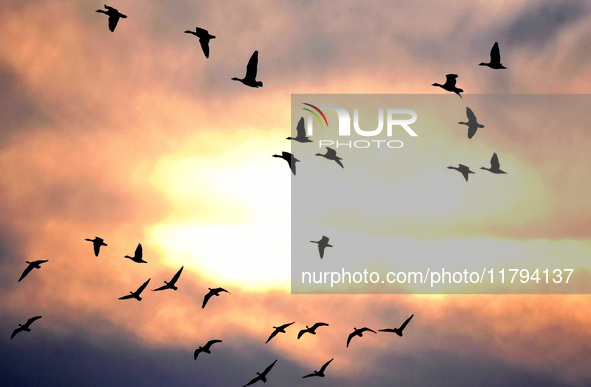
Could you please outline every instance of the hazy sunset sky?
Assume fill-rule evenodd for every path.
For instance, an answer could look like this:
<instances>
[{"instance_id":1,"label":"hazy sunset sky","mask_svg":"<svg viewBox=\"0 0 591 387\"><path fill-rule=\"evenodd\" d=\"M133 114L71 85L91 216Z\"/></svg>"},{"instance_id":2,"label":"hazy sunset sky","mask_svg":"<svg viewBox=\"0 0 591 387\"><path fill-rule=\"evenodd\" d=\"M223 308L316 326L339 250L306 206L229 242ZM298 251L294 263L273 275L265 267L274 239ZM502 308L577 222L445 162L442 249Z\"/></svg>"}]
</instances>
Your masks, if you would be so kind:
<instances>
[{"instance_id":1,"label":"hazy sunset sky","mask_svg":"<svg viewBox=\"0 0 591 387\"><path fill-rule=\"evenodd\" d=\"M493 295L291 295L290 290L290 172L285 162L270 155L290 150L295 123L291 113L291 94L445 94L431 83L443 82L447 73L456 73L465 99L449 94L461 114L450 111L450 122L465 120L464 107L482 94L587 94L591 87L591 6L579 1L429 1L418 4L400 1L116 1L107 3L128 16L110 33L106 15L95 13L104 3L88 1L0 1L0 209L0 384L10 386L152 386L243 386L277 358L266 385L415 386L499 385L562 386L591 384L591 315L588 295L509 296ZM438 250L443 227L446 239L487 240L487 260L514 243L547 260L565 253L589 277L591 223L588 97L570 114L550 119L492 108L486 127L468 144L463 126L451 125L448 131L423 137L428 150L440 147L442 153L426 152L421 171L436 162L485 166L493 151L504 152L512 198L482 207L476 198L490 189L482 180L465 181L444 163L432 178L455 181L442 194L458 199L441 208L427 191L423 205L393 206L405 225L374 222L370 234L384 225L407 243L424 242L425 255ZM413 314L403 338L385 333L355 338L347 349L345 340L354 327L393 328ZM256 49L259 53L258 77L265 85L255 90L229 79L244 76L246 63ZM196 37L182 32L200 26L215 35L206 60ZM483 67L494 41L499 42L505 71ZM177 291L151 292L184 265ZM151 278L141 302L118 299ZM50 260L18 284L26 260ZM387 177L401 180L409 191L421 189L419 181L402 172ZM205 309L200 308L207 289L221 286L232 293L213 297ZM44 317L10 341L10 332L36 314ZM212 338L223 340L195 361L192 352ZM147 264L136 264L122 257L131 254L141 242ZM297 331L318 321L331 324L297 340ZM325 378L301 379L333 357ZM96 258L86 238L103 237L107 245ZM273 327L294 321L294 325L265 345ZM467 159L445 158L452 142ZM463 216L476 210L483 222ZM365 221L350 211L347 222ZM301 162L301 174L311 167ZM306 242L313 255L316 247Z\"/></svg>"}]
</instances>

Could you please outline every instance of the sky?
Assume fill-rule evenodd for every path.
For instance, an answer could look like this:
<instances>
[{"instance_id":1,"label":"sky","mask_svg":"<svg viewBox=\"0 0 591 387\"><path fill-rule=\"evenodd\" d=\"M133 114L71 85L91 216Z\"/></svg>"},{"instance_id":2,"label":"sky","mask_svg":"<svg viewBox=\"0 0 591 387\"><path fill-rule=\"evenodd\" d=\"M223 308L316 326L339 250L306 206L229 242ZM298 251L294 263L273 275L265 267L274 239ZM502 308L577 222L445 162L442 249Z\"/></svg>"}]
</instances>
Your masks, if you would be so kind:
<instances>
[{"instance_id":1,"label":"sky","mask_svg":"<svg viewBox=\"0 0 591 387\"><path fill-rule=\"evenodd\" d=\"M277 359L266 386L502 385L549 386L589 385L591 341L588 295L303 295L290 293L290 200L292 176L284 161L270 157L292 147L285 138L293 134L292 94L445 94L430 85L455 72L467 103L484 94L587 94L591 83L591 7L579 1L462 1L458 2L346 1L116 1L109 4L128 16L110 33L105 15L96 12L104 3L85 1L1 1L0 6L0 123L0 292L0 380L8 386L103 385L215 386L244 385ZM588 111L580 106L581 122L571 115L550 121L528 116L528 123L513 124L519 112L489 118L508 125L478 133L473 149L462 146L476 164L495 144L507 154L507 165L522 173L519 217L500 210L488 223L463 222L459 215L442 214L457 220L447 236L455 238L489 238L493 250L497 239L523 243L547 255L556 246L573 248L579 261L589 256L590 204L586 150L589 137L581 123ZM414 314L402 338L384 333L355 338L347 349L345 340L354 327L366 326L376 330L397 326ZM230 79L244 76L246 63L256 49L259 53L258 77L265 85L254 90ZM210 57L205 59L196 37L182 32L200 26L217 37L210 42ZM494 41L499 42L505 70L482 68ZM419 221L399 230L402 236L430 240L433 227L421 228ZM454 127L432 138L450 142L465 138L465 127ZM183 266L177 291L151 292L173 276ZM118 299L151 278L142 301ZM9 338L13 329L35 315L42 315L29 332ZM50 260L18 283L27 260ZM320 320L330 325L297 340L297 331ZM477 183L469 186L444 166L441 173L474 192L487 188ZM131 254L141 242L147 264L137 264L122 257ZM103 237L107 245L96 258L86 238ZM194 361L193 351L211 339L223 340ZM333 358L324 378L300 379ZM294 321L294 325L265 345L274 326ZM200 307L209 288L221 287L229 290Z\"/></svg>"}]
</instances>

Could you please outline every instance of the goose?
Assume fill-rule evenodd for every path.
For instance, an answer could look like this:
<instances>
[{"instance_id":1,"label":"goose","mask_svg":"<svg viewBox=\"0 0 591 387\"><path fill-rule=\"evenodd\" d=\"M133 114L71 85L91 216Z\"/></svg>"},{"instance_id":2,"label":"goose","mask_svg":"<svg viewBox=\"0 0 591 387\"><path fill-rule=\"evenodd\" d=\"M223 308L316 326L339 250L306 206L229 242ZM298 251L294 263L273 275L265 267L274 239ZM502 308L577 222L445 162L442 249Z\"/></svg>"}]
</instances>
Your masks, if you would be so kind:
<instances>
[{"instance_id":1,"label":"goose","mask_svg":"<svg viewBox=\"0 0 591 387\"><path fill-rule=\"evenodd\" d=\"M149 283L150 279L149 279L144 283L134 292L129 291L130 295L123 296L118 299L121 300L129 299L133 298L139 301L143 300L140 296L140 295Z\"/></svg>"},{"instance_id":2,"label":"goose","mask_svg":"<svg viewBox=\"0 0 591 387\"><path fill-rule=\"evenodd\" d=\"M358 328L353 328L354 330L353 332L349 334L347 341L347 347L348 347L350 342L353 337L357 336L361 337L363 336L363 332L369 331L375 333L373 334L377 334L378 333L373 330L369 328L365 327L364 328L356 329Z\"/></svg>"},{"instance_id":3,"label":"goose","mask_svg":"<svg viewBox=\"0 0 591 387\"><path fill-rule=\"evenodd\" d=\"M497 154L495 153L494 152L490 160L491 168L481 167L481 169L486 170L492 173L497 174L506 174L506 172L501 170L500 165Z\"/></svg>"},{"instance_id":4,"label":"goose","mask_svg":"<svg viewBox=\"0 0 591 387\"><path fill-rule=\"evenodd\" d=\"M487 66L493 69L506 69L506 67L501 64L500 51L499 47L498 42L495 42L490 52L490 60L487 64L483 62L478 65L483 66Z\"/></svg>"},{"instance_id":5,"label":"goose","mask_svg":"<svg viewBox=\"0 0 591 387\"><path fill-rule=\"evenodd\" d=\"M209 340L203 347L199 346L194 352L194 360L196 360L198 356L201 352L210 354L211 353L210 349L213 344L223 342L220 340Z\"/></svg>"},{"instance_id":6,"label":"goose","mask_svg":"<svg viewBox=\"0 0 591 387\"><path fill-rule=\"evenodd\" d=\"M127 255L123 257L130 259L135 262L138 263L147 263L147 262L143 260L143 251L141 243L139 243L136 249L133 257Z\"/></svg>"},{"instance_id":7,"label":"goose","mask_svg":"<svg viewBox=\"0 0 591 387\"><path fill-rule=\"evenodd\" d=\"M318 247L321 260L322 259L324 254L324 251L326 247L334 247L327 242L329 242L329 238L325 236L321 236L323 237L318 241L311 241L309 242L318 244Z\"/></svg>"},{"instance_id":8,"label":"goose","mask_svg":"<svg viewBox=\"0 0 591 387\"><path fill-rule=\"evenodd\" d=\"M289 165L293 175L296 175L296 163L300 161L292 154L288 152L283 151L281 155L274 154L273 157L277 157L286 160Z\"/></svg>"},{"instance_id":9,"label":"goose","mask_svg":"<svg viewBox=\"0 0 591 387\"><path fill-rule=\"evenodd\" d=\"M254 51L247 65L246 70L246 74L244 78L240 79L236 77L230 78L233 80L242 82L244 85L257 88L263 86L262 82L256 80L258 61L258 51Z\"/></svg>"},{"instance_id":10,"label":"goose","mask_svg":"<svg viewBox=\"0 0 591 387\"><path fill-rule=\"evenodd\" d=\"M267 367L266 368L262 373L256 372L257 373L257 377L256 377L246 384L242 386L245 387L253 384L260 380L264 382L264 384L267 380L266 377L269 372L273 367L277 361L277 359Z\"/></svg>"},{"instance_id":11,"label":"goose","mask_svg":"<svg viewBox=\"0 0 591 387\"><path fill-rule=\"evenodd\" d=\"M274 326L272 327L275 329L271 334L265 343L266 344L267 343L280 332L282 333L286 333L285 330L288 327L295 323L295 321L291 323L284 324L278 327Z\"/></svg>"},{"instance_id":12,"label":"goose","mask_svg":"<svg viewBox=\"0 0 591 387\"><path fill-rule=\"evenodd\" d=\"M206 58L209 58L209 43L211 39L215 38L215 36L211 35L208 31L202 28L196 27L196 31L194 32L190 30L187 30L183 32L186 33L192 34L198 37L202 49Z\"/></svg>"},{"instance_id":13,"label":"goose","mask_svg":"<svg viewBox=\"0 0 591 387\"><path fill-rule=\"evenodd\" d=\"M475 115L472 110L468 107L466 107L466 112L468 120L467 122L458 122L458 124L462 124L468 126L468 133L467 135L470 140L475 134L478 128L482 128L485 126L477 122L477 119Z\"/></svg>"},{"instance_id":14,"label":"goose","mask_svg":"<svg viewBox=\"0 0 591 387\"><path fill-rule=\"evenodd\" d=\"M109 30L113 33L115 29L120 18L127 18L127 16L121 13L116 9L105 4L104 7L107 11L100 9L95 12L102 13L103 13L109 16L108 21Z\"/></svg>"},{"instance_id":15,"label":"goose","mask_svg":"<svg viewBox=\"0 0 591 387\"><path fill-rule=\"evenodd\" d=\"M315 330L319 327L322 326L329 326L329 324L321 322L317 322L312 327L308 327L306 324L306 329L302 330L299 331L298 336L297 338L300 339L304 333L316 334Z\"/></svg>"},{"instance_id":16,"label":"goose","mask_svg":"<svg viewBox=\"0 0 591 387\"><path fill-rule=\"evenodd\" d=\"M11 335L11 339L12 339L19 333L24 331L29 332L31 331L30 326L33 322L43 317L41 316L37 316L29 318L25 324L17 324L20 326L14 330Z\"/></svg>"},{"instance_id":17,"label":"goose","mask_svg":"<svg viewBox=\"0 0 591 387\"><path fill-rule=\"evenodd\" d=\"M95 256L98 257L100 250L101 246L107 246L109 245L105 244L103 239L99 237L94 237L96 238L92 239L87 238L84 240L93 242L93 245Z\"/></svg>"},{"instance_id":18,"label":"goose","mask_svg":"<svg viewBox=\"0 0 591 387\"><path fill-rule=\"evenodd\" d=\"M290 140L294 140L301 143L312 142L314 142L306 136L306 133L304 121L304 117L301 117L298 123L296 129L296 133L297 131L296 137L292 138L293 137L287 137L286 139Z\"/></svg>"},{"instance_id":19,"label":"goose","mask_svg":"<svg viewBox=\"0 0 591 387\"><path fill-rule=\"evenodd\" d=\"M459 76L456 74L447 74L446 77L446 82L442 85L438 83L433 83L432 86L438 86L444 89L444 90L456 93L461 99L462 97L460 93L463 92L463 89L457 88L456 85L456 78Z\"/></svg>"},{"instance_id":20,"label":"goose","mask_svg":"<svg viewBox=\"0 0 591 387\"><path fill-rule=\"evenodd\" d=\"M215 295L216 296L220 296L218 295L222 292L226 292L229 294L231 293L221 287L219 288L214 288L216 289L209 288L208 287L209 291L204 297L203 304L202 303L202 308L204 308L211 297Z\"/></svg>"},{"instance_id":21,"label":"goose","mask_svg":"<svg viewBox=\"0 0 591 387\"><path fill-rule=\"evenodd\" d=\"M399 336L402 337L404 328L406 327L412 318L413 318L414 314L412 314L408 319L404 321L404 322L399 328L387 329L382 329L378 331L387 332L391 332L395 333Z\"/></svg>"},{"instance_id":22,"label":"goose","mask_svg":"<svg viewBox=\"0 0 591 387\"><path fill-rule=\"evenodd\" d=\"M159 291L167 289L177 290L179 289L175 285L181 274L184 267L184 265L173 277L170 281L171 282L164 281L165 285L162 286L156 289L153 289L153 291Z\"/></svg>"},{"instance_id":23,"label":"goose","mask_svg":"<svg viewBox=\"0 0 591 387\"><path fill-rule=\"evenodd\" d=\"M324 371L325 371L327 367L333 360L334 359L331 359L323 365L320 369L321 370L316 371L316 370L312 373L304 376L301 378L304 378L316 376L321 377L325 377Z\"/></svg>"},{"instance_id":24,"label":"goose","mask_svg":"<svg viewBox=\"0 0 591 387\"><path fill-rule=\"evenodd\" d=\"M460 164L458 165L460 166L456 167L449 166L446 168L450 169L454 169L460 172L464 177L467 182L469 174L474 174L474 172L469 169L470 168L464 165Z\"/></svg>"},{"instance_id":25,"label":"goose","mask_svg":"<svg viewBox=\"0 0 591 387\"><path fill-rule=\"evenodd\" d=\"M327 150L325 154L323 154L317 153L316 156L321 156L329 160L332 160L336 162L341 168L345 168L341 162L342 158L338 157L335 150L329 147L326 147Z\"/></svg>"},{"instance_id":26,"label":"goose","mask_svg":"<svg viewBox=\"0 0 591 387\"><path fill-rule=\"evenodd\" d=\"M48 260L36 260L36 261L29 262L31 261L25 261L28 265L24 270L20 277L18 281L19 282L27 276L34 268L36 269L40 269L42 264L46 262L48 262Z\"/></svg>"}]
</instances>

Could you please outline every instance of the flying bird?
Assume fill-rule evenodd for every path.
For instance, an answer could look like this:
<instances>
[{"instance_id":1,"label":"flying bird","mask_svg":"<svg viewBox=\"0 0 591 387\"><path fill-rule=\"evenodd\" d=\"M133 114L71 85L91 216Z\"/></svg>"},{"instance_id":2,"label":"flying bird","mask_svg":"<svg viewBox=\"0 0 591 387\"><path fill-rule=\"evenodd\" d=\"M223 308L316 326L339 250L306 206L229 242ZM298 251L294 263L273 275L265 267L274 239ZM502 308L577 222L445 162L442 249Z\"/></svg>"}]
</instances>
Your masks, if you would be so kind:
<instances>
[{"instance_id":1,"label":"flying bird","mask_svg":"<svg viewBox=\"0 0 591 387\"><path fill-rule=\"evenodd\" d=\"M404 322L399 328L387 329L382 329L378 331L388 332L392 332L395 333L399 336L402 337L403 335L403 331L412 318L413 318L414 314L413 314L406 320Z\"/></svg>"},{"instance_id":2,"label":"flying bird","mask_svg":"<svg viewBox=\"0 0 591 387\"><path fill-rule=\"evenodd\" d=\"M320 369L321 370L316 371L316 369L313 373L303 376L302 378L312 377L314 376L325 377L324 371L325 371L327 367L333 360L334 359L331 359L323 365Z\"/></svg>"},{"instance_id":3,"label":"flying bird","mask_svg":"<svg viewBox=\"0 0 591 387\"><path fill-rule=\"evenodd\" d=\"M149 283L150 279L149 279L144 283L134 292L128 292L131 294L124 296L120 297L119 300L122 300L134 298L139 301L143 300L142 299L140 296L140 295Z\"/></svg>"},{"instance_id":4,"label":"flying bird","mask_svg":"<svg viewBox=\"0 0 591 387\"><path fill-rule=\"evenodd\" d=\"M13 331L11 335L11 339L12 339L19 333L23 331L29 332L31 331L30 326L33 322L43 317L41 316L34 316L36 317L29 318L25 324L18 324L20 328L17 328Z\"/></svg>"},{"instance_id":5,"label":"flying bird","mask_svg":"<svg viewBox=\"0 0 591 387\"><path fill-rule=\"evenodd\" d=\"M497 174L506 174L506 172L500 169L500 165L497 154L495 153L494 152L490 161L491 166L490 168L482 167L481 168L481 169L489 171L492 173Z\"/></svg>"},{"instance_id":6,"label":"flying bird","mask_svg":"<svg viewBox=\"0 0 591 387\"><path fill-rule=\"evenodd\" d=\"M105 244L103 239L99 237L94 237L96 238L92 239L87 238L84 240L93 242L94 252L96 257L98 257L100 250L101 246L107 246L109 245Z\"/></svg>"},{"instance_id":7,"label":"flying bird","mask_svg":"<svg viewBox=\"0 0 591 387\"><path fill-rule=\"evenodd\" d=\"M181 274L184 267L184 265L173 277L170 281L171 282L164 281L165 285L162 286L156 289L153 289L153 291L157 291L169 289L172 289L176 291L179 288L175 286L175 285Z\"/></svg>"},{"instance_id":8,"label":"flying bird","mask_svg":"<svg viewBox=\"0 0 591 387\"><path fill-rule=\"evenodd\" d=\"M449 166L446 168L450 169L454 169L460 172L464 177L467 182L469 174L474 174L474 172L469 169L470 168L464 165L460 164L458 165L460 166L456 167Z\"/></svg>"},{"instance_id":9,"label":"flying bird","mask_svg":"<svg viewBox=\"0 0 591 387\"><path fill-rule=\"evenodd\" d=\"M254 51L247 65L246 70L246 74L244 78L240 79L236 77L230 78L233 80L242 82L245 85L252 87L262 87L264 83L256 80L258 61L258 51Z\"/></svg>"},{"instance_id":10,"label":"flying bird","mask_svg":"<svg viewBox=\"0 0 591 387\"><path fill-rule=\"evenodd\" d=\"M285 330L288 327L295 323L295 320L294 322L285 324L278 327L274 326L272 327L275 329L271 334L265 343L266 344L267 343L280 332L282 333L286 333Z\"/></svg>"},{"instance_id":11,"label":"flying bird","mask_svg":"<svg viewBox=\"0 0 591 387\"><path fill-rule=\"evenodd\" d=\"M196 26L196 31L194 32L190 30L187 30L183 32L186 33L192 34L198 37L202 49L204 53L206 58L209 58L209 43L211 39L215 38L215 36L211 35L207 30L197 27Z\"/></svg>"},{"instance_id":12,"label":"flying bird","mask_svg":"<svg viewBox=\"0 0 591 387\"><path fill-rule=\"evenodd\" d=\"M361 337L363 336L363 332L369 331L375 333L373 334L377 334L378 333L369 328L365 327L360 329L354 328L353 332L349 334L347 341L347 347L348 347L350 342L353 337L357 336Z\"/></svg>"},{"instance_id":13,"label":"flying bird","mask_svg":"<svg viewBox=\"0 0 591 387\"><path fill-rule=\"evenodd\" d=\"M304 117L301 117L301 118L298 123L296 129L296 133L297 131L296 137L292 138L293 137L287 137L286 139L290 140L294 140L301 143L312 142L314 142L306 136L306 131L304 121Z\"/></svg>"},{"instance_id":14,"label":"flying bird","mask_svg":"<svg viewBox=\"0 0 591 387\"><path fill-rule=\"evenodd\" d=\"M199 354L199 353L203 352L204 353L211 353L210 349L213 344L223 342L220 340L209 340L203 347L199 346L194 352L194 359L196 360Z\"/></svg>"},{"instance_id":15,"label":"flying bird","mask_svg":"<svg viewBox=\"0 0 591 387\"><path fill-rule=\"evenodd\" d=\"M296 175L296 163L300 161L292 154L288 152L283 151L281 155L274 154L273 157L277 157L286 160L289 165L293 175Z\"/></svg>"},{"instance_id":16,"label":"flying bird","mask_svg":"<svg viewBox=\"0 0 591 387\"><path fill-rule=\"evenodd\" d=\"M312 243L317 243L318 245L319 252L321 260L323 257L325 248L328 247L334 247L327 242L329 242L329 238L325 236L322 236L321 240L317 241L309 241Z\"/></svg>"},{"instance_id":17,"label":"flying bird","mask_svg":"<svg viewBox=\"0 0 591 387\"><path fill-rule=\"evenodd\" d=\"M506 67L501 64L500 51L499 47L498 42L495 42L491 50L490 55L490 61L487 63L482 62L482 63L478 64L482 66L487 66L493 69L506 69Z\"/></svg>"},{"instance_id":18,"label":"flying bird","mask_svg":"<svg viewBox=\"0 0 591 387\"><path fill-rule=\"evenodd\" d=\"M446 82L442 85L438 83L433 83L432 86L438 86L442 88L447 91L453 92L455 93L462 98L461 94L459 93L463 92L463 89L457 88L456 85L456 78L459 76L456 74L447 74L446 77Z\"/></svg>"},{"instance_id":19,"label":"flying bird","mask_svg":"<svg viewBox=\"0 0 591 387\"><path fill-rule=\"evenodd\" d=\"M31 261L25 261L28 265L24 270L20 277L18 281L19 282L29 274L34 268L36 269L40 269L42 264L46 262L48 262L48 260L36 260L36 261L29 262Z\"/></svg>"},{"instance_id":20,"label":"flying bird","mask_svg":"<svg viewBox=\"0 0 591 387\"><path fill-rule=\"evenodd\" d=\"M335 150L329 147L326 147L327 150L325 154L323 154L317 153L316 156L321 156L329 160L332 160L336 162L341 168L345 168L341 162L342 158L338 157Z\"/></svg>"},{"instance_id":21,"label":"flying bird","mask_svg":"<svg viewBox=\"0 0 591 387\"><path fill-rule=\"evenodd\" d=\"M228 294L232 294L231 293L224 289L220 287L215 289L209 288L208 287L209 291L204 297L202 308L204 308L205 307L209 299L213 296L220 296L218 295L222 292L227 292Z\"/></svg>"},{"instance_id":22,"label":"flying bird","mask_svg":"<svg viewBox=\"0 0 591 387\"><path fill-rule=\"evenodd\" d=\"M328 326L329 324L321 322L316 322L312 327L308 327L306 324L306 329L300 330L297 338L300 339L304 333L307 333L316 334L315 330L319 327L322 326Z\"/></svg>"},{"instance_id":23,"label":"flying bird","mask_svg":"<svg viewBox=\"0 0 591 387\"><path fill-rule=\"evenodd\" d=\"M103 13L109 16L108 20L109 30L113 33L115 29L120 18L127 18L127 16L121 13L116 9L105 4L104 7L107 11L100 9L95 12L102 13Z\"/></svg>"},{"instance_id":24,"label":"flying bird","mask_svg":"<svg viewBox=\"0 0 591 387\"><path fill-rule=\"evenodd\" d=\"M277 361L277 359L267 367L262 373L256 372L257 373L257 377L256 377L242 387L245 387L253 384L260 380L264 382L264 384L267 380L266 377L268 373L273 367Z\"/></svg>"},{"instance_id":25,"label":"flying bird","mask_svg":"<svg viewBox=\"0 0 591 387\"><path fill-rule=\"evenodd\" d=\"M477 122L477 119L475 115L472 110L468 107L466 107L466 112L468 120L468 122L458 122L458 124L460 124L468 126L468 138L471 139L475 134L478 128L482 128L485 126Z\"/></svg>"},{"instance_id":26,"label":"flying bird","mask_svg":"<svg viewBox=\"0 0 591 387\"><path fill-rule=\"evenodd\" d=\"M139 243L136 249L133 257L126 255L125 258L128 258L137 263L148 263L142 259L143 257L143 251L141 243Z\"/></svg>"}]
</instances>

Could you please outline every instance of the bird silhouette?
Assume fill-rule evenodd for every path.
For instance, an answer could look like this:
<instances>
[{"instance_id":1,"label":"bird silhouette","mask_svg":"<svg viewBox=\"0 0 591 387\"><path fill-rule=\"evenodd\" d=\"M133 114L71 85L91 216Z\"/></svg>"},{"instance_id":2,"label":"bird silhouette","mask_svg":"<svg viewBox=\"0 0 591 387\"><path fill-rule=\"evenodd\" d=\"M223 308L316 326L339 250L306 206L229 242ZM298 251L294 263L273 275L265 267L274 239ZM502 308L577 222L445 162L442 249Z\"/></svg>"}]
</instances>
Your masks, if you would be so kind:
<instances>
[{"instance_id":1,"label":"bird silhouette","mask_svg":"<svg viewBox=\"0 0 591 387\"><path fill-rule=\"evenodd\" d=\"M87 238L84 240L93 242L94 252L96 257L98 257L100 250L101 246L107 246L109 245L105 244L103 239L99 237L94 237L96 238L92 239Z\"/></svg>"},{"instance_id":2,"label":"bird silhouette","mask_svg":"<svg viewBox=\"0 0 591 387\"><path fill-rule=\"evenodd\" d=\"M176 291L179 288L175 286L175 285L179 278L181 274L184 267L184 265L173 277L170 281L171 282L164 281L165 285L162 286L156 289L153 289L153 291L159 291L167 289L172 289Z\"/></svg>"},{"instance_id":3,"label":"bird silhouette","mask_svg":"<svg viewBox=\"0 0 591 387\"><path fill-rule=\"evenodd\" d=\"M28 265L24 270L20 277L18 281L19 282L29 274L34 268L36 269L40 269L42 264L46 262L48 262L48 260L36 260L36 261L29 262L31 261L25 261Z\"/></svg>"},{"instance_id":4,"label":"bird silhouette","mask_svg":"<svg viewBox=\"0 0 591 387\"><path fill-rule=\"evenodd\" d=\"M327 150L325 154L323 154L317 153L316 156L321 156L329 160L333 160L334 161L340 166L344 168L343 164L341 162L342 158L338 157L335 150L329 147L326 147Z\"/></svg>"},{"instance_id":5,"label":"bird silhouette","mask_svg":"<svg viewBox=\"0 0 591 387\"><path fill-rule=\"evenodd\" d=\"M264 83L256 80L257 73L258 59L258 51L254 51L247 65L246 70L246 74L244 78L240 79L236 77L230 78L233 80L242 82L245 85L252 87L262 87Z\"/></svg>"},{"instance_id":6,"label":"bird silhouette","mask_svg":"<svg viewBox=\"0 0 591 387\"><path fill-rule=\"evenodd\" d=\"M304 117L301 117L297 125L296 130L296 137L292 138L293 137L287 137L286 139L290 140L294 140L301 143L312 142L314 142L306 136L306 133L304 121Z\"/></svg>"},{"instance_id":7,"label":"bird silhouette","mask_svg":"<svg viewBox=\"0 0 591 387\"><path fill-rule=\"evenodd\" d=\"M107 11L100 9L95 12L102 13L103 13L109 16L108 20L109 30L113 33L115 29L120 18L127 18L127 16L121 13L116 9L105 4L104 7Z\"/></svg>"},{"instance_id":8,"label":"bird silhouette","mask_svg":"<svg viewBox=\"0 0 591 387\"><path fill-rule=\"evenodd\" d=\"M495 153L494 152L490 160L491 168L481 167L481 169L486 170L492 173L497 174L506 174L506 172L501 170L500 165L497 154Z\"/></svg>"},{"instance_id":9,"label":"bird silhouette","mask_svg":"<svg viewBox=\"0 0 591 387\"><path fill-rule=\"evenodd\" d=\"M257 373L257 377L256 377L246 384L242 386L245 387L253 384L260 380L261 381L265 382L267 381L266 377L268 373L273 367L277 361L277 359L267 367L262 373L256 372Z\"/></svg>"},{"instance_id":10,"label":"bird silhouette","mask_svg":"<svg viewBox=\"0 0 591 387\"><path fill-rule=\"evenodd\" d=\"M130 259L135 262L138 263L147 263L147 262L143 260L143 251L141 243L139 243L136 249L133 257L127 255L123 257Z\"/></svg>"},{"instance_id":11,"label":"bird silhouette","mask_svg":"<svg viewBox=\"0 0 591 387\"><path fill-rule=\"evenodd\" d=\"M196 26L196 31L194 32L190 30L187 30L183 32L186 33L192 34L198 37L202 49L206 58L209 58L209 43L211 39L215 38L215 36L211 35L207 30L197 27Z\"/></svg>"},{"instance_id":12,"label":"bird silhouette","mask_svg":"<svg viewBox=\"0 0 591 387\"><path fill-rule=\"evenodd\" d=\"M286 333L285 330L288 327L295 323L295 320L294 322L285 324L278 327L274 326L272 327L275 329L271 334L265 343L266 344L267 343L280 332L282 333Z\"/></svg>"},{"instance_id":13,"label":"bird silhouette","mask_svg":"<svg viewBox=\"0 0 591 387\"><path fill-rule=\"evenodd\" d=\"M308 327L306 324L306 329L300 330L297 338L299 339L301 338L303 334L308 333L312 334L316 334L315 330L319 327L322 326L329 326L329 324L321 322L316 322L312 327Z\"/></svg>"},{"instance_id":14,"label":"bird silhouette","mask_svg":"<svg viewBox=\"0 0 591 387\"><path fill-rule=\"evenodd\" d=\"M324 251L326 247L334 247L327 242L329 242L329 238L325 236L322 236L321 240L317 241L311 241L309 242L318 244L318 247L321 260L322 259L324 254Z\"/></svg>"},{"instance_id":15,"label":"bird silhouette","mask_svg":"<svg viewBox=\"0 0 591 387\"><path fill-rule=\"evenodd\" d=\"M446 168L450 169L454 169L460 172L464 177L467 182L469 174L474 174L474 172L469 169L470 168L464 165L460 164L458 165L460 166L456 167L449 166Z\"/></svg>"},{"instance_id":16,"label":"bird silhouette","mask_svg":"<svg viewBox=\"0 0 591 387\"><path fill-rule=\"evenodd\" d=\"M468 126L468 138L471 139L475 134L478 128L482 128L485 126L483 125L478 123L475 115L472 110L468 107L466 107L466 112L468 120L468 122L458 122L458 124L460 124Z\"/></svg>"},{"instance_id":17,"label":"bird silhouette","mask_svg":"<svg viewBox=\"0 0 591 387\"><path fill-rule=\"evenodd\" d=\"M202 303L202 308L204 308L211 297L215 295L216 296L220 296L218 295L222 292L226 292L229 294L231 293L221 287L219 288L214 288L216 289L209 288L208 287L209 291L204 297L203 304Z\"/></svg>"},{"instance_id":18,"label":"bird silhouette","mask_svg":"<svg viewBox=\"0 0 591 387\"><path fill-rule=\"evenodd\" d=\"M281 155L274 154L273 157L278 157L283 159L287 161L294 176L295 174L296 176L296 163L300 161L292 154L288 152L283 151Z\"/></svg>"},{"instance_id":19,"label":"bird silhouette","mask_svg":"<svg viewBox=\"0 0 591 387\"><path fill-rule=\"evenodd\" d=\"M11 335L11 339L12 339L19 333L23 331L29 332L31 331L30 326L33 322L43 317L41 316L37 316L29 318L25 324L18 324L20 328L17 328L13 331Z\"/></svg>"},{"instance_id":20,"label":"bird silhouette","mask_svg":"<svg viewBox=\"0 0 591 387\"><path fill-rule=\"evenodd\" d=\"M123 296L118 299L121 300L129 299L133 298L139 301L143 300L140 296L140 295L149 283L150 279L149 279L144 283L134 292L129 291L130 295Z\"/></svg>"},{"instance_id":21,"label":"bird silhouette","mask_svg":"<svg viewBox=\"0 0 591 387\"><path fill-rule=\"evenodd\" d=\"M482 62L482 63L478 64L482 66L487 66L493 69L506 69L506 67L501 64L500 51L499 47L498 42L495 42L491 50L490 55L490 61L487 63Z\"/></svg>"},{"instance_id":22,"label":"bird silhouette","mask_svg":"<svg viewBox=\"0 0 591 387\"><path fill-rule=\"evenodd\" d=\"M366 327L358 329L356 328L355 327L353 332L349 334L347 341L347 347L348 347L350 342L353 337L357 336L361 337L363 336L363 332L369 331L375 333L373 334L377 334L378 333L369 328Z\"/></svg>"},{"instance_id":23,"label":"bird silhouette","mask_svg":"<svg viewBox=\"0 0 591 387\"><path fill-rule=\"evenodd\" d=\"M395 333L399 336L402 337L403 335L403 331L413 317L415 315L413 314L406 320L404 322L399 328L387 329L382 329L378 331L387 332L391 332Z\"/></svg>"},{"instance_id":24,"label":"bird silhouette","mask_svg":"<svg viewBox=\"0 0 591 387\"><path fill-rule=\"evenodd\" d=\"M209 340L203 347L199 346L194 352L194 360L196 360L198 356L201 352L206 353L211 353L210 349L213 344L223 342L220 340Z\"/></svg>"},{"instance_id":25,"label":"bird silhouette","mask_svg":"<svg viewBox=\"0 0 591 387\"><path fill-rule=\"evenodd\" d=\"M321 377L325 377L324 371L325 371L327 367L333 360L334 359L331 359L323 365L320 369L321 370L316 371L316 370L312 373L304 376L301 378L304 378L316 376Z\"/></svg>"},{"instance_id":26,"label":"bird silhouette","mask_svg":"<svg viewBox=\"0 0 591 387\"><path fill-rule=\"evenodd\" d=\"M444 90L456 93L461 99L462 97L460 93L463 92L463 89L457 88L456 85L456 78L459 76L456 74L447 74L446 77L446 82L442 85L438 83L433 83L432 86L438 86L444 89Z\"/></svg>"}]
</instances>

